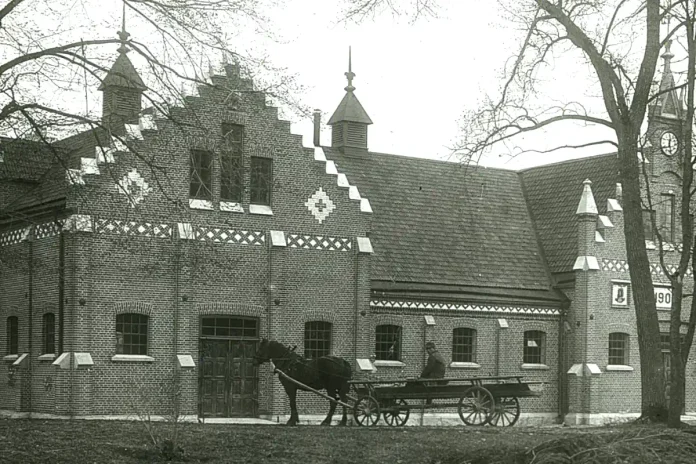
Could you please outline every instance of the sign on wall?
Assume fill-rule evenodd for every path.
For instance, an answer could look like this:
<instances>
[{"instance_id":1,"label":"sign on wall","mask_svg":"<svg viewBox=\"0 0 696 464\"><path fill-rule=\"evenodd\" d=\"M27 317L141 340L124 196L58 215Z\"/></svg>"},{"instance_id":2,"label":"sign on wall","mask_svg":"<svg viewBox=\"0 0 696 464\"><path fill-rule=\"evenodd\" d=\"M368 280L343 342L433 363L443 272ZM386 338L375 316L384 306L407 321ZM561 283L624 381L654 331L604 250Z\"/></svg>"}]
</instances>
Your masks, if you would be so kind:
<instances>
[{"instance_id":1,"label":"sign on wall","mask_svg":"<svg viewBox=\"0 0 696 464\"><path fill-rule=\"evenodd\" d=\"M628 297L629 285L628 283L612 282L612 303L611 303L613 307L628 307Z\"/></svg>"},{"instance_id":2,"label":"sign on wall","mask_svg":"<svg viewBox=\"0 0 696 464\"><path fill-rule=\"evenodd\" d=\"M661 287L655 286L654 291L657 309L672 309L672 289L669 287Z\"/></svg>"}]
</instances>

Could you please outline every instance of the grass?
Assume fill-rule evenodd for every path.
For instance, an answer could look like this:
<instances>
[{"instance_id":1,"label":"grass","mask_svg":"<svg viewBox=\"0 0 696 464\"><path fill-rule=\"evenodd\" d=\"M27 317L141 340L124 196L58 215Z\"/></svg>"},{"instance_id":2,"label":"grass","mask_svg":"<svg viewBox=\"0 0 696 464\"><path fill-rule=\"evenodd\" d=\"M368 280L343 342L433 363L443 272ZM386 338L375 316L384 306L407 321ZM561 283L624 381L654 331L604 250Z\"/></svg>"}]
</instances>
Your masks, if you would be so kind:
<instances>
[{"instance_id":1,"label":"grass","mask_svg":"<svg viewBox=\"0 0 696 464\"><path fill-rule=\"evenodd\" d=\"M696 435L689 430L674 431L654 426L622 426L598 428L552 428L436 427L374 428L348 427L237 425L190 424L181 424L180 444L184 450L184 459L179 462L230 463L257 463L346 464L359 462L363 464L509 464L590 463L696 463ZM138 463L165 462L150 444L142 424L137 422L110 421L14 420L0 419L0 463ZM164 436L168 424L157 424Z\"/></svg>"}]
</instances>

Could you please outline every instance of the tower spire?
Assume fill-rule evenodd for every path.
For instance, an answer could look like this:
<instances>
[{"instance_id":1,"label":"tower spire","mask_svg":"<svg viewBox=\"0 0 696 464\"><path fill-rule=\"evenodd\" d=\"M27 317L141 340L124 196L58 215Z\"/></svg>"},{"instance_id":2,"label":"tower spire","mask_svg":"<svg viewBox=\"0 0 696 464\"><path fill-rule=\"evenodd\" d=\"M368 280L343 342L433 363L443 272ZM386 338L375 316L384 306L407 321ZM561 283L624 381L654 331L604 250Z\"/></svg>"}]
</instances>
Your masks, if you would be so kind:
<instances>
[{"instance_id":1,"label":"tower spire","mask_svg":"<svg viewBox=\"0 0 696 464\"><path fill-rule=\"evenodd\" d=\"M670 39L665 42L665 52L661 56L664 61L664 68L662 72L667 73L671 72L671 59L675 56L671 51L671 46L672 40Z\"/></svg>"},{"instance_id":2,"label":"tower spire","mask_svg":"<svg viewBox=\"0 0 696 464\"><path fill-rule=\"evenodd\" d=\"M343 89L347 91L347 92L351 92L355 90L355 88L352 84L352 80L354 79L355 75L356 74L352 72L352 61L351 46L349 46L349 55L348 72L344 73L347 78L348 82L348 85Z\"/></svg>"},{"instance_id":3,"label":"tower spire","mask_svg":"<svg viewBox=\"0 0 696 464\"><path fill-rule=\"evenodd\" d=\"M129 50L126 44L130 35L126 30L126 2L127 1L123 0L122 23L121 31L117 32L121 44L118 50L121 54L126 54Z\"/></svg>"}]
</instances>

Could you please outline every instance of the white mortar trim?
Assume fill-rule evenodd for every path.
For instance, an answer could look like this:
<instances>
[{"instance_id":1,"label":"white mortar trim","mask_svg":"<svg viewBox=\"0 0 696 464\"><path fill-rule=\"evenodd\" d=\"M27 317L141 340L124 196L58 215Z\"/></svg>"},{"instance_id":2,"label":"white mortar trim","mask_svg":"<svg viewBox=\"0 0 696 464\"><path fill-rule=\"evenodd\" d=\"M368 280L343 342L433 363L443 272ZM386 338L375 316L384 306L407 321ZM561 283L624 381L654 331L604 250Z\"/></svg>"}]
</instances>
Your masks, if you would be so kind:
<instances>
[{"instance_id":1,"label":"white mortar trim","mask_svg":"<svg viewBox=\"0 0 696 464\"><path fill-rule=\"evenodd\" d=\"M263 215L272 216L273 212L270 206L266 205L260 205L253 204L249 205L249 213L252 214Z\"/></svg>"},{"instance_id":2,"label":"white mortar trim","mask_svg":"<svg viewBox=\"0 0 696 464\"><path fill-rule=\"evenodd\" d=\"M212 201L208 200L195 199L189 198L189 206L191 209L212 210L213 210L213 205Z\"/></svg>"},{"instance_id":3,"label":"white mortar trim","mask_svg":"<svg viewBox=\"0 0 696 464\"><path fill-rule=\"evenodd\" d=\"M405 367L405 363L401 361L389 360L375 360L374 365L377 367Z\"/></svg>"},{"instance_id":4,"label":"white mortar trim","mask_svg":"<svg viewBox=\"0 0 696 464\"><path fill-rule=\"evenodd\" d=\"M153 357L146 355L134 355L118 354L111 357L111 362L126 362L145 363L154 362L155 359Z\"/></svg>"},{"instance_id":5,"label":"white mortar trim","mask_svg":"<svg viewBox=\"0 0 696 464\"><path fill-rule=\"evenodd\" d=\"M605 369L605 371L634 371L633 367L629 365L607 365Z\"/></svg>"},{"instance_id":6,"label":"white mortar trim","mask_svg":"<svg viewBox=\"0 0 696 464\"><path fill-rule=\"evenodd\" d=\"M480 364L473 362L451 362L449 365L450 368L457 369L480 369Z\"/></svg>"},{"instance_id":7,"label":"white mortar trim","mask_svg":"<svg viewBox=\"0 0 696 464\"><path fill-rule=\"evenodd\" d=\"M548 370L550 369L548 365L541 363L522 363L520 367L521 369L528 370Z\"/></svg>"}]
</instances>

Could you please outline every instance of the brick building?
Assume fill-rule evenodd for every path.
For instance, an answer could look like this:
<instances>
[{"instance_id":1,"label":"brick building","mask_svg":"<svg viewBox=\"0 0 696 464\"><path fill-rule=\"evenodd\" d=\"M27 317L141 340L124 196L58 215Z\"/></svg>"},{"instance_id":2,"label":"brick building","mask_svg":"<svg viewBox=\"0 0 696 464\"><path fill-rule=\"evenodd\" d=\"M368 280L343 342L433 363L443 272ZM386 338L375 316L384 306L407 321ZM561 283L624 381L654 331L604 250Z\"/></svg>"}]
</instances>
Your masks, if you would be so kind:
<instances>
[{"instance_id":1,"label":"brick building","mask_svg":"<svg viewBox=\"0 0 696 464\"><path fill-rule=\"evenodd\" d=\"M145 407L155 414L166 414L174 404L182 415L197 417L278 417L288 414L287 400L266 365L255 369L250 358L262 336L300 347L307 357L330 353L353 362L375 355L376 373L375 378L416 377L425 363L424 341L434 340L449 363L447 376L516 375L545 384L541 397L522 401L522 422L589 423L640 412L639 368L635 324L625 255L617 157L611 154L515 172L369 152L367 130L372 121L356 97L350 68L344 97L328 122L332 129L331 146L319 146L320 114L315 115L315 147L307 148L233 64L164 118L142 107L143 83L123 48L100 88L103 92L103 130L85 132L47 147L25 140L2 140L0 171L0 412L16 415L125 416ZM682 113L676 93L667 91L651 109L646 156L652 169L650 181L665 197L654 217L675 232L673 138ZM300 397L300 415L321 413L326 405L307 395ZM696 411L692 367L687 367L687 411ZM661 319L669 319L669 288L659 287ZM666 283L652 254L655 282ZM672 78L666 53L663 86Z\"/></svg>"}]
</instances>

